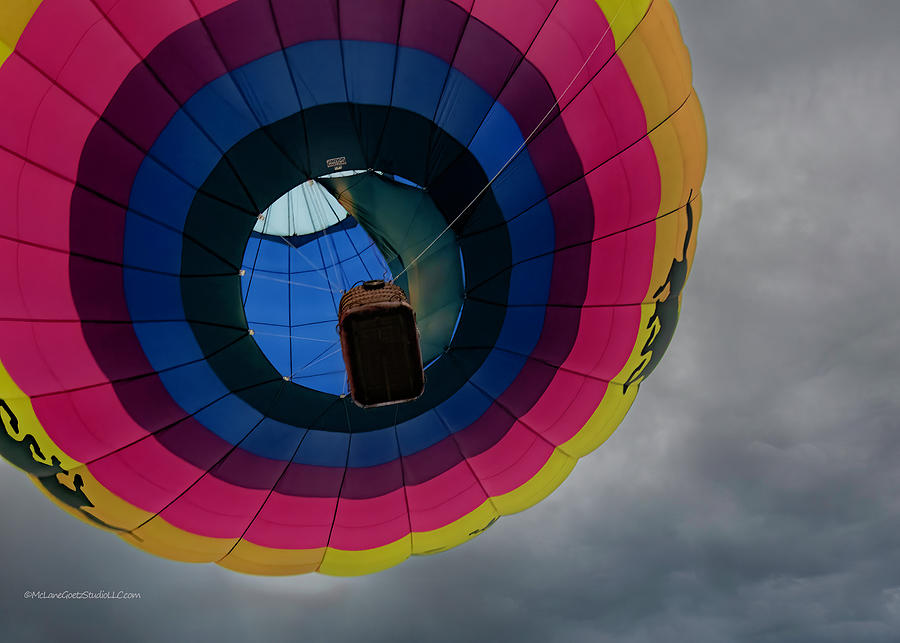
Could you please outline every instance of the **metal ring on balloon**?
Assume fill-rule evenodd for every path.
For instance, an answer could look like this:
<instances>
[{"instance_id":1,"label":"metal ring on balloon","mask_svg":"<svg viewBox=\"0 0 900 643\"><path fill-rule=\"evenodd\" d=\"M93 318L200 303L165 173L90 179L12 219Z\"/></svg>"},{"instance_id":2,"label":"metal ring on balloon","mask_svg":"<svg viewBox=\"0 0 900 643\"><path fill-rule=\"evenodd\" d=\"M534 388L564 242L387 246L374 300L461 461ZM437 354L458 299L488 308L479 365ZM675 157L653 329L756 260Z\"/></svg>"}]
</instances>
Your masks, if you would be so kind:
<instances>
[{"instance_id":1,"label":"metal ring on balloon","mask_svg":"<svg viewBox=\"0 0 900 643\"><path fill-rule=\"evenodd\" d=\"M611 435L671 340L695 245L705 160L705 130L675 16L667 0L568 0L515 3L498 0L168 0L164 2L77 0L68 3L26 2L0 12L0 202L0 452L63 509L151 553L258 574L364 574L466 542L504 515L530 507L556 489L577 462ZM361 280L382 278L365 261L389 261L395 275L489 183L491 189L405 277L429 359L426 393L413 403L375 409L359 409L335 388L344 373L304 372L323 360L334 335L336 281L356 272ZM282 241L257 229L260 212L311 179L347 210L346 221ZM286 328L285 334L258 332L264 324Z\"/></svg>"}]
</instances>

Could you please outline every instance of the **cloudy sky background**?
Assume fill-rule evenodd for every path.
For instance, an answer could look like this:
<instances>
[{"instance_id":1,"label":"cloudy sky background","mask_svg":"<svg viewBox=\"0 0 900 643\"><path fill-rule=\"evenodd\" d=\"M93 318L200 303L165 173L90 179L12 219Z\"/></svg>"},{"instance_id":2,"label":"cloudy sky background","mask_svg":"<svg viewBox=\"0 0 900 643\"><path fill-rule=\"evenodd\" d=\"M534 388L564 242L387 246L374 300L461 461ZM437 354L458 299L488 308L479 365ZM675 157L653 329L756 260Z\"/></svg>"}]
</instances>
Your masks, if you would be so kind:
<instances>
[{"instance_id":1,"label":"cloudy sky background","mask_svg":"<svg viewBox=\"0 0 900 643\"><path fill-rule=\"evenodd\" d=\"M900 635L900 302L900 235L897 230L900 195L900 3L812 0L718 3L701 0L675 0L709 130L709 160L699 247L674 342L619 430L603 447L581 461L568 481L546 501L525 513L505 518L473 542L436 557L417 558L375 576L345 580L313 575L284 579L248 578L211 565L186 565L153 558L60 512L11 466L0 466L3 512L0 524L0 638L13 641L83 640L119 637L132 641L210 637L231 641L264 638L339 641L487 640L584 642L733 641L896 641ZM126 590L143 594L135 601L24 601L26 591Z\"/></svg>"}]
</instances>

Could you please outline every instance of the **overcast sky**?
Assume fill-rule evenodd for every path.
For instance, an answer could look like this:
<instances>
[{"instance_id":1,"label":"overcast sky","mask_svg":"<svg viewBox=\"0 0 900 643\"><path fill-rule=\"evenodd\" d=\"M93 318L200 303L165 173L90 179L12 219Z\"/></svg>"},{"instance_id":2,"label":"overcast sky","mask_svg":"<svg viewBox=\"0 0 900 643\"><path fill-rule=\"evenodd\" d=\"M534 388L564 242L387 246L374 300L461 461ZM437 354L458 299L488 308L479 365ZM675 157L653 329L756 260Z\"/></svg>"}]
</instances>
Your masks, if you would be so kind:
<instances>
[{"instance_id":1,"label":"overcast sky","mask_svg":"<svg viewBox=\"0 0 900 643\"><path fill-rule=\"evenodd\" d=\"M0 639L15 641L193 638L200 635L225 641L290 638L307 641L557 641L561 642L896 641L900 635L900 238L900 116L900 3L817 0L719 2L679 0L675 3L694 64L695 83L708 120L709 155L699 247L674 341L619 430L603 447L581 461L568 481L546 501L525 513L503 519L482 536L443 555L415 559L375 576L344 580L315 575L266 580L236 574L212 565L186 565L153 558L62 513L9 465L2 465ZM126 590L143 594L135 601L40 601L21 598L26 591Z\"/></svg>"}]
</instances>

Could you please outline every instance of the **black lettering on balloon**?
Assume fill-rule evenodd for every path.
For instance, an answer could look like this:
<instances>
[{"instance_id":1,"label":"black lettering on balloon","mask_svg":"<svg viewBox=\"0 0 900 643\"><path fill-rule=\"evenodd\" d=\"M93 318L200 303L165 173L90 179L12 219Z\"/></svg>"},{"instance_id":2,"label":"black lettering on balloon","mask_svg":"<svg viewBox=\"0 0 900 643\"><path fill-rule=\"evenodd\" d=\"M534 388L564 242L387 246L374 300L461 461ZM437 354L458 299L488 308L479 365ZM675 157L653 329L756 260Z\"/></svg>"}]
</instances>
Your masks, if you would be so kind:
<instances>
[{"instance_id":1,"label":"black lettering on balloon","mask_svg":"<svg viewBox=\"0 0 900 643\"><path fill-rule=\"evenodd\" d=\"M70 476L69 472L61 467L61 462L55 455L50 457L50 464L45 463L46 458L33 434L26 433L19 439L13 437L21 434L18 418L4 399L0 399L0 440L0 455L18 467L36 477L44 489L58 500L79 511L88 519L104 527L120 531L124 531L105 522L84 510L95 506L83 491L84 480L80 474L75 474L72 479L73 488L66 486L57 476Z\"/></svg>"},{"instance_id":2,"label":"black lettering on balloon","mask_svg":"<svg viewBox=\"0 0 900 643\"><path fill-rule=\"evenodd\" d=\"M0 455L18 467L34 475L47 475L47 468L54 466L46 464L46 458L35 437L29 433L23 434L20 440L13 436L20 436L19 420L9 405L5 400L0 399L0 425L4 429L0 434ZM66 473L61 468L57 468L58 473Z\"/></svg>"},{"instance_id":3,"label":"black lettering on balloon","mask_svg":"<svg viewBox=\"0 0 900 643\"><path fill-rule=\"evenodd\" d=\"M483 527L475 530L469 533L469 536L474 536L479 534L485 531L490 527L497 521L499 517L495 516L492 520Z\"/></svg>"},{"instance_id":4,"label":"black lettering on balloon","mask_svg":"<svg viewBox=\"0 0 900 643\"><path fill-rule=\"evenodd\" d=\"M686 206L687 227L681 259L674 259L666 279L653 295L655 302L654 311L649 320L646 327L651 333L641 351L641 362L635 369L624 384L623 391L627 392L629 386L646 377L655 369L672 339L679 318L679 296L685 284L688 271L688 250L693 228L693 215L690 194ZM668 291L662 299L657 299L665 292L668 287Z\"/></svg>"}]
</instances>

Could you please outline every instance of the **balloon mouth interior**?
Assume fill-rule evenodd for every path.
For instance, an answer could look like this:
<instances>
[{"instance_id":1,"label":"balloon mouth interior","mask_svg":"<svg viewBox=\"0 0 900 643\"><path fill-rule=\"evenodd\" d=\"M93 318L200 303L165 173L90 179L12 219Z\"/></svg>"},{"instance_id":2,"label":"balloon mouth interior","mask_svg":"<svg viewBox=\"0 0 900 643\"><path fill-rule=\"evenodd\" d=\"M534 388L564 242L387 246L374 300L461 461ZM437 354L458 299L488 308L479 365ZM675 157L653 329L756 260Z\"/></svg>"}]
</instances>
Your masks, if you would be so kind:
<instances>
[{"instance_id":1,"label":"balloon mouth interior","mask_svg":"<svg viewBox=\"0 0 900 643\"><path fill-rule=\"evenodd\" d=\"M338 332L338 307L342 294L358 283L375 279L394 280L407 292L416 312L426 370L439 360L453 339L462 313L464 278L462 254L453 234L447 231L418 261L413 261L441 232L447 223L424 188L404 178L370 170L339 172L307 181L290 190L261 213L244 250L241 275L241 301L249 330L264 356L283 377L296 385L335 395L347 394L347 378Z\"/></svg>"}]
</instances>

